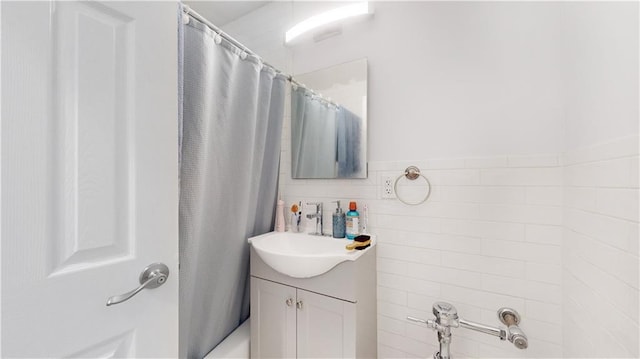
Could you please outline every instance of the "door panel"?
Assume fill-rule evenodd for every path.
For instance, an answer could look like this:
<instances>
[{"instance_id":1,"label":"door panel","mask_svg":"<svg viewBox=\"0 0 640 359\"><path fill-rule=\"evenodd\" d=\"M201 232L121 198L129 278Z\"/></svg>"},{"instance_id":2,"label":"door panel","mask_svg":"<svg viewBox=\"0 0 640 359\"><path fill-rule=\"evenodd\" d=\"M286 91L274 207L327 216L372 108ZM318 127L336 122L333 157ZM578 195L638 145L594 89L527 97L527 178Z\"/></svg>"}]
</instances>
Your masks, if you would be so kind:
<instances>
[{"instance_id":1,"label":"door panel","mask_svg":"<svg viewBox=\"0 0 640 359\"><path fill-rule=\"evenodd\" d=\"M251 356L255 358L294 358L296 354L295 340L296 336L296 289L288 286L253 277L251 277Z\"/></svg>"},{"instance_id":2,"label":"door panel","mask_svg":"<svg viewBox=\"0 0 640 359\"><path fill-rule=\"evenodd\" d=\"M297 357L302 358L355 358L355 304L353 303L303 290L297 288L297 299L300 305L297 315Z\"/></svg>"},{"instance_id":3,"label":"door panel","mask_svg":"<svg viewBox=\"0 0 640 359\"><path fill-rule=\"evenodd\" d=\"M135 52L133 48L135 34L134 19L112 8L88 2L57 2L53 14L53 39L54 43L53 66L55 73L53 82L56 113L53 125L55 134L53 148L58 163L65 166L57 171L55 223L59 223L58 237L52 243L52 273L57 274L72 270L79 265L86 267L106 264L133 256L135 223L131 220L135 207L135 160L133 153L135 146L134 126L136 117L133 113L136 93L133 87Z\"/></svg>"},{"instance_id":4,"label":"door panel","mask_svg":"<svg viewBox=\"0 0 640 359\"><path fill-rule=\"evenodd\" d=\"M1 150L2 318L2 357L93 357L98 356L177 357L178 320L177 307L178 254L177 81L176 3L164 2L142 3L128 2L0 2L2 44ZM171 273L166 283L159 288L142 291L129 301L109 307L105 305L108 297L126 292L138 286L138 276L145 267L155 261L169 265Z\"/></svg>"}]
</instances>

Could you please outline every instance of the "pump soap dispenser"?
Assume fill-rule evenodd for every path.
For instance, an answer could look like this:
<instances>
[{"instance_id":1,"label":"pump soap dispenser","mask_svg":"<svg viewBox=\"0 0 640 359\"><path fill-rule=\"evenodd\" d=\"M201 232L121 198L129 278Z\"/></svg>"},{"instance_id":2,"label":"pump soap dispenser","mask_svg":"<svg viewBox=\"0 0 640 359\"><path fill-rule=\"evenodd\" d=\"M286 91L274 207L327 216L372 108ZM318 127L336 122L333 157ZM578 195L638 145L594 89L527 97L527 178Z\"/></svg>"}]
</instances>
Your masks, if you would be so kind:
<instances>
[{"instance_id":1,"label":"pump soap dispenser","mask_svg":"<svg viewBox=\"0 0 640 359\"><path fill-rule=\"evenodd\" d=\"M340 200L334 201L337 205L336 211L333 215L333 238L345 238L346 232L346 219L345 214L340 206Z\"/></svg>"},{"instance_id":2,"label":"pump soap dispenser","mask_svg":"<svg viewBox=\"0 0 640 359\"><path fill-rule=\"evenodd\" d=\"M352 201L349 205L349 210L346 214L346 235L347 239L352 240L358 235L360 234L359 229L359 214L356 209L357 209L356 202Z\"/></svg>"}]
</instances>

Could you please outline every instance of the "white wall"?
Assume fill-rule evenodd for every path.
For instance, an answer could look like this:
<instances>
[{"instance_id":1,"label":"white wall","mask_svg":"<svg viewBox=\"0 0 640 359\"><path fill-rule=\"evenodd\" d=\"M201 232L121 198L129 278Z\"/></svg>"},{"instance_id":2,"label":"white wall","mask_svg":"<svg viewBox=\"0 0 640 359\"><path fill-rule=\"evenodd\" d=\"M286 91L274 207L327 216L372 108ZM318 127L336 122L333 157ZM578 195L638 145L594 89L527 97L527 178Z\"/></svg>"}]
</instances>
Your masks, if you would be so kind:
<instances>
[{"instance_id":1,"label":"white wall","mask_svg":"<svg viewBox=\"0 0 640 359\"><path fill-rule=\"evenodd\" d=\"M563 10L567 15L563 17L563 31L562 46L566 101L566 126L565 149L570 150L589 146L633 133L638 133L639 117L638 99L640 95L638 85L639 70L638 61L639 52L638 27L638 2L619 3L595 2L582 3L576 2L563 4Z\"/></svg>"},{"instance_id":2,"label":"white wall","mask_svg":"<svg viewBox=\"0 0 640 359\"><path fill-rule=\"evenodd\" d=\"M285 122L280 190L288 202L306 201L355 200L370 207L370 228L380 239L378 270L379 356L384 357L426 357L436 348L435 333L403 320L407 314L430 318L430 304L436 300L452 301L466 318L496 325L495 308L512 304L523 316L523 328L530 337L530 349L520 352L507 343L461 329L455 330L454 354L466 357L531 357L638 356L638 3L377 2L373 19L342 28L343 34L320 42L287 48L282 45L283 34L297 15L318 4L273 3L224 28L288 73L302 73L363 57L369 60L369 141L370 177L366 180L290 180L287 118ZM434 184L431 200L413 208L380 198L382 176L398 176L407 165L418 165ZM607 353L606 339L613 340L613 350Z\"/></svg>"},{"instance_id":3,"label":"white wall","mask_svg":"<svg viewBox=\"0 0 640 359\"><path fill-rule=\"evenodd\" d=\"M557 30L552 6L540 3L528 3L376 2L376 14L371 21L355 24L338 36L315 44L303 45L293 48L293 73L300 73L367 56L370 67L370 160L383 161L428 157L479 156L509 153L524 154L558 151L561 147L562 100L558 79L560 73L555 52L554 34Z\"/></svg>"},{"instance_id":4,"label":"white wall","mask_svg":"<svg viewBox=\"0 0 640 359\"><path fill-rule=\"evenodd\" d=\"M638 204L639 200L638 157L638 50L638 3L594 3L566 3L563 34L564 74L566 93L566 119L564 189L563 297L563 352L566 357L639 357L639 315Z\"/></svg>"}]
</instances>

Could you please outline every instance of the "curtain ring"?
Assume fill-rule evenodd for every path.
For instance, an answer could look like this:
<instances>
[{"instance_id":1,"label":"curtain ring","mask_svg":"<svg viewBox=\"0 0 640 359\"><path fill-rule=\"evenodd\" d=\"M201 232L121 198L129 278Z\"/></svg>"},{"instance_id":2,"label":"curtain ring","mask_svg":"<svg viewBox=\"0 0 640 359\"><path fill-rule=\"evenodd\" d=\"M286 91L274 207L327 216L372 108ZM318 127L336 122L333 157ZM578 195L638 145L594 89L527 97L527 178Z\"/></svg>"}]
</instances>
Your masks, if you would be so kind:
<instances>
[{"instance_id":1,"label":"curtain ring","mask_svg":"<svg viewBox=\"0 0 640 359\"><path fill-rule=\"evenodd\" d=\"M221 44L222 40L222 36L219 34L217 32L215 38L214 36L214 41L217 45Z\"/></svg>"},{"instance_id":2,"label":"curtain ring","mask_svg":"<svg viewBox=\"0 0 640 359\"><path fill-rule=\"evenodd\" d=\"M396 194L396 198L401 202L408 205L418 205L423 203L429 198L431 191L431 185L429 180L422 174L420 172L419 168L415 166L410 166L405 169L404 173L397 177L394 183L394 193ZM401 198L398 193L397 188L398 182L402 177L405 177L409 180L415 180L420 177L424 178L427 184L427 192L424 198L417 202L409 202Z\"/></svg>"}]
</instances>

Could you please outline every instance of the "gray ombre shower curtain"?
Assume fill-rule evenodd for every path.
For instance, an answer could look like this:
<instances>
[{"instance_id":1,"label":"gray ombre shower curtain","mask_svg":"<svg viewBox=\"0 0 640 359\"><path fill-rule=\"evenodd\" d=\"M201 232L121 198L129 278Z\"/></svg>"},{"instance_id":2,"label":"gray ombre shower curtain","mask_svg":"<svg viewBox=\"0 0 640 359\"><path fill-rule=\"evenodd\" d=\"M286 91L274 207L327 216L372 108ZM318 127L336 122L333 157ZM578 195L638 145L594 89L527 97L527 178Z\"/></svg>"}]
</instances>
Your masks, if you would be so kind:
<instances>
[{"instance_id":1,"label":"gray ombre shower curtain","mask_svg":"<svg viewBox=\"0 0 640 359\"><path fill-rule=\"evenodd\" d=\"M183 90L180 200L180 357L201 358L236 328L249 314L248 268L249 256L248 237L270 231L273 227L279 168L280 147L286 79L271 68L262 65L258 58L248 55L219 36L203 24L192 18L181 28L182 47L180 52Z\"/></svg>"},{"instance_id":2,"label":"gray ombre shower curtain","mask_svg":"<svg viewBox=\"0 0 640 359\"><path fill-rule=\"evenodd\" d=\"M319 99L305 88L301 87L294 87L291 92L292 114L292 173L295 178L335 178L337 171L336 167L337 143L336 122L337 110L336 106Z\"/></svg>"}]
</instances>

